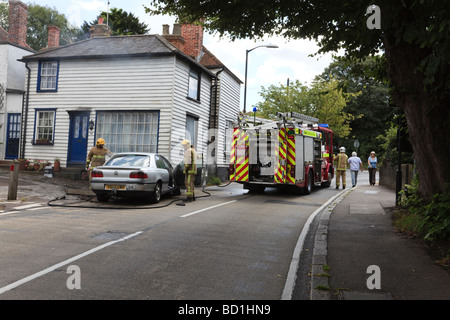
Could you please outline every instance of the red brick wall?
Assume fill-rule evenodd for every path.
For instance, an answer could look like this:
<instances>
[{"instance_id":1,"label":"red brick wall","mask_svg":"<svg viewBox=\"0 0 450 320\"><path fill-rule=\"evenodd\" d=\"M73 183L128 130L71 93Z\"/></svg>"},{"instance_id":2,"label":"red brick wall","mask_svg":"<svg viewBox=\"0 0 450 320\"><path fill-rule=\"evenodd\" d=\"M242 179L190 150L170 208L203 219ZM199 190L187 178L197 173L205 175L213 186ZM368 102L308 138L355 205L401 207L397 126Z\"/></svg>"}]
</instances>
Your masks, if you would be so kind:
<instances>
[{"instance_id":1,"label":"red brick wall","mask_svg":"<svg viewBox=\"0 0 450 320\"><path fill-rule=\"evenodd\" d=\"M47 47L50 48L59 47L60 31L60 29L56 26L48 26L48 43Z\"/></svg>"},{"instance_id":2,"label":"red brick wall","mask_svg":"<svg viewBox=\"0 0 450 320\"><path fill-rule=\"evenodd\" d=\"M185 39L184 49L184 53L194 58L195 58L201 53L203 45L203 30L202 26L197 25L185 24L181 24L181 36Z\"/></svg>"},{"instance_id":3,"label":"red brick wall","mask_svg":"<svg viewBox=\"0 0 450 320\"><path fill-rule=\"evenodd\" d=\"M23 2L14 0L10 0L9 13L9 31L8 29L9 37L9 41L23 47L28 47L26 42L27 30L28 8Z\"/></svg>"}]
</instances>

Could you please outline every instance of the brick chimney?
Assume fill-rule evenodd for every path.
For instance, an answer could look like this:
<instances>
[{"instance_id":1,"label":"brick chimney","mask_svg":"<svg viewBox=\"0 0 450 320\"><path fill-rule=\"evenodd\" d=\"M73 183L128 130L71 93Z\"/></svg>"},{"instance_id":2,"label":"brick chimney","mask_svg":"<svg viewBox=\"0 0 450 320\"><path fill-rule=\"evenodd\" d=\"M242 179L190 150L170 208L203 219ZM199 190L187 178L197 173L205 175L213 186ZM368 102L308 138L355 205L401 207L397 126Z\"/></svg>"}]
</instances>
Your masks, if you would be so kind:
<instances>
[{"instance_id":1,"label":"brick chimney","mask_svg":"<svg viewBox=\"0 0 450 320\"><path fill-rule=\"evenodd\" d=\"M169 29L169 25L165 24L164 26L163 24L163 37L176 47L181 51L184 52L185 45L185 41L181 35L181 27L179 24L175 24L173 28L173 32L171 35Z\"/></svg>"},{"instance_id":2,"label":"brick chimney","mask_svg":"<svg viewBox=\"0 0 450 320\"><path fill-rule=\"evenodd\" d=\"M28 7L27 5L22 2L18 0L9 0L9 27L8 34L9 32L8 40L11 42L20 46L28 48L26 41L27 33Z\"/></svg>"},{"instance_id":3,"label":"brick chimney","mask_svg":"<svg viewBox=\"0 0 450 320\"><path fill-rule=\"evenodd\" d=\"M111 30L109 26L103 23L104 22L104 18L103 17L99 17L98 22L98 24L91 27L90 31L91 33L91 38L100 37L106 37L111 35Z\"/></svg>"},{"instance_id":4,"label":"brick chimney","mask_svg":"<svg viewBox=\"0 0 450 320\"><path fill-rule=\"evenodd\" d=\"M52 48L59 47L60 33L60 28L56 26L48 26L48 41L47 48Z\"/></svg>"},{"instance_id":5,"label":"brick chimney","mask_svg":"<svg viewBox=\"0 0 450 320\"><path fill-rule=\"evenodd\" d=\"M185 53L195 59L199 57L203 51L203 29L201 25L187 24L181 24L181 35L185 41L184 52Z\"/></svg>"}]
</instances>

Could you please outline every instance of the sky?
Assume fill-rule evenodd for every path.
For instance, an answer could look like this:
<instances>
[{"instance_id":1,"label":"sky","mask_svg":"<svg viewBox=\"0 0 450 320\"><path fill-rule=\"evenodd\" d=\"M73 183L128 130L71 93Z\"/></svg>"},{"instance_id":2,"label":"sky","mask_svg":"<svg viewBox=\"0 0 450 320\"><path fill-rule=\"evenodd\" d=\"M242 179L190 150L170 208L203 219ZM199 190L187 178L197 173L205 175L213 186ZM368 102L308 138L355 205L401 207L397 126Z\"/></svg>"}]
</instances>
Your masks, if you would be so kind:
<instances>
[{"instance_id":1,"label":"sky","mask_svg":"<svg viewBox=\"0 0 450 320\"><path fill-rule=\"evenodd\" d=\"M260 45L276 45L280 48L273 49L261 47L250 52L248 58L247 85L247 98L246 107L247 111L251 111L255 105L263 100L259 94L262 87L267 88L271 85L286 85L288 78L291 82L296 80L309 85L316 75L322 73L332 60L331 54L308 57L317 52L318 48L313 41L305 40L287 40L281 37L268 37L258 42L248 39L237 40L233 42L226 38L220 39L218 35L211 35L205 31L204 36L204 46L210 50L216 57L244 83L245 75L245 63L246 51ZM96 19L101 11L106 11L108 0L35 0L31 1L21 0L26 3L32 2L37 4L55 9L66 16L70 23L76 26L81 26L85 20L90 22ZM150 0L110 0L110 7L121 9L138 17L140 21L146 23L150 28L149 34L162 34L162 24L168 24L172 26L175 21L175 17L167 16L151 16L145 13L144 5L150 6ZM241 85L241 111L244 103L244 84Z\"/></svg>"}]
</instances>

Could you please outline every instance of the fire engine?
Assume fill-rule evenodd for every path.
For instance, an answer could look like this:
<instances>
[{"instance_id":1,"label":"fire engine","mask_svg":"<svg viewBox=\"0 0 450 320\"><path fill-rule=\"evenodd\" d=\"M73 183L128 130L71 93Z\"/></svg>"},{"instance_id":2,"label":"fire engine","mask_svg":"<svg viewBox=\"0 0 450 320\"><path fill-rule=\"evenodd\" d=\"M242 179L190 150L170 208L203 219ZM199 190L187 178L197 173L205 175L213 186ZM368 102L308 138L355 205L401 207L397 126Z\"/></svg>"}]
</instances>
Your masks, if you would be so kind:
<instances>
[{"instance_id":1,"label":"fire engine","mask_svg":"<svg viewBox=\"0 0 450 320\"><path fill-rule=\"evenodd\" d=\"M332 132L326 124L319 124L316 118L293 112L287 113L278 113L279 120L273 120L263 124L253 126L240 116L233 127L229 166L230 180L242 184L244 189L256 192L262 192L267 187L288 189L309 194L314 186L329 187L334 176L333 161L333 149Z\"/></svg>"}]
</instances>

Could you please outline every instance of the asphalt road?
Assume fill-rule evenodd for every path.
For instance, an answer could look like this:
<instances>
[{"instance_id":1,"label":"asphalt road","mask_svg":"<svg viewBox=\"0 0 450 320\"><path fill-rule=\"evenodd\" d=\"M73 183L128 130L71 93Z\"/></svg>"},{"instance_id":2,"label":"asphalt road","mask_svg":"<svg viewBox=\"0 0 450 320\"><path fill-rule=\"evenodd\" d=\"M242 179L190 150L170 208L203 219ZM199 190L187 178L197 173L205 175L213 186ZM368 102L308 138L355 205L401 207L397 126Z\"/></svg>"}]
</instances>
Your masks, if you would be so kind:
<instances>
[{"instance_id":1,"label":"asphalt road","mask_svg":"<svg viewBox=\"0 0 450 320\"><path fill-rule=\"evenodd\" d=\"M201 299L240 300L279 300L282 294L293 253L300 234L309 216L326 201L337 193L333 186L325 189L317 188L309 195L296 196L283 194L270 189L263 194L250 194L239 185L233 184L225 188L207 188L211 194L185 206L178 206L173 203L166 207L154 209L142 209L145 205L120 201L111 205L122 209L100 209L95 207L98 203L77 202L92 208L73 208L38 206L19 209L0 216L0 299L148 299L169 300L178 299L197 300ZM173 198L165 198L159 205L169 204ZM363 173L359 183L365 183L365 174ZM311 261L302 261L306 269ZM306 281L303 290L308 291Z\"/></svg>"}]
</instances>

